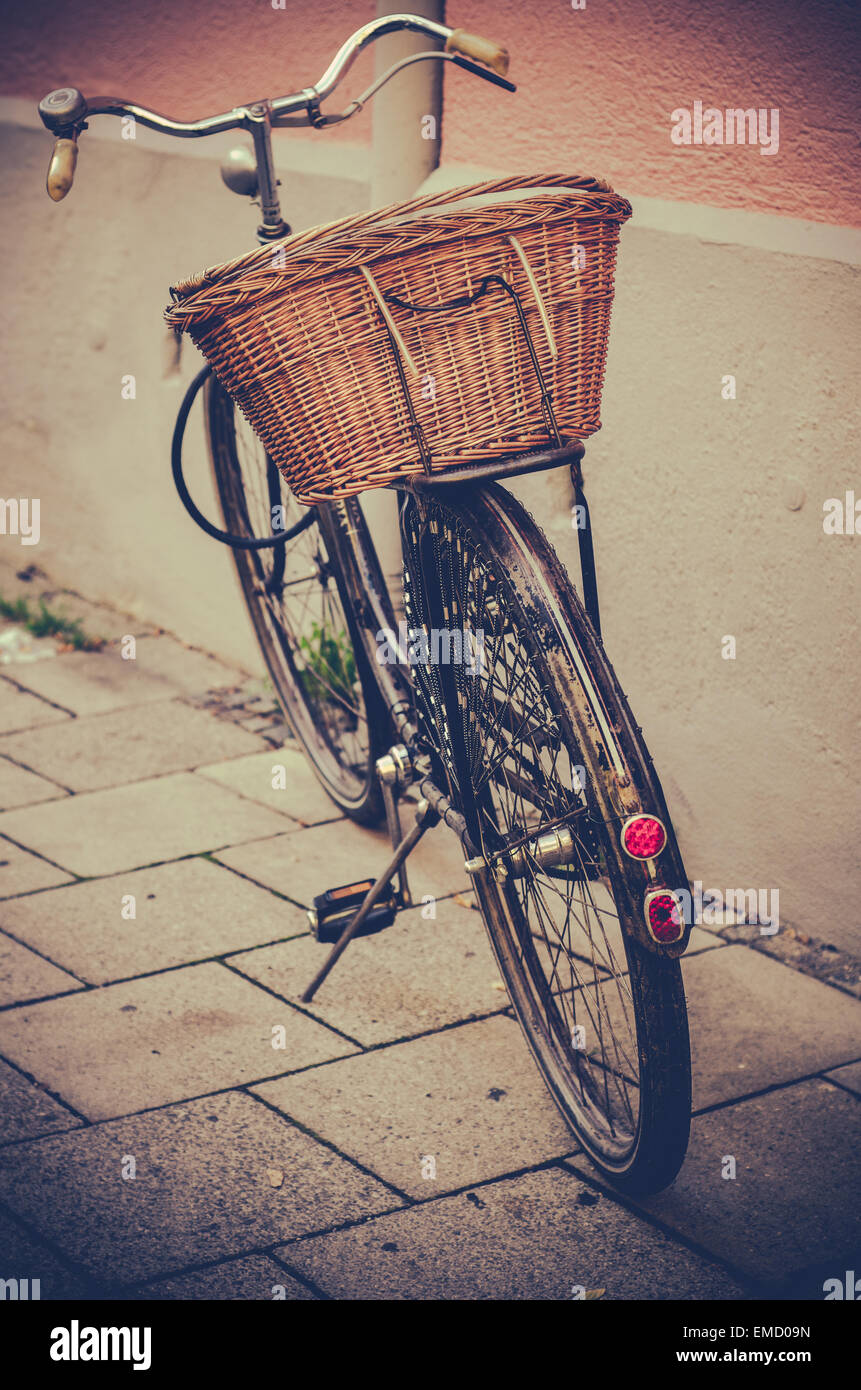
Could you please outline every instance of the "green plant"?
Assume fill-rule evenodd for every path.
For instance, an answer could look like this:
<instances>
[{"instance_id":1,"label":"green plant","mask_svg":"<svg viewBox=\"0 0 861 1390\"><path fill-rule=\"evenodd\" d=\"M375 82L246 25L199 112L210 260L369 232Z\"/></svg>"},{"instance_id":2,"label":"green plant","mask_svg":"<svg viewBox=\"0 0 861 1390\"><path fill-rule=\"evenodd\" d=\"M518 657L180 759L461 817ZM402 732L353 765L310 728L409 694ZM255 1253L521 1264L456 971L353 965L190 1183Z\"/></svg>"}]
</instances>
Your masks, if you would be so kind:
<instances>
[{"instance_id":1,"label":"green plant","mask_svg":"<svg viewBox=\"0 0 861 1390\"><path fill-rule=\"evenodd\" d=\"M103 639L94 639L87 636L79 620L69 618L58 612L52 612L44 598L40 597L35 612L27 599L22 597L9 601L0 594L0 618L22 625L37 637L57 637L65 644L77 650L99 650L104 644Z\"/></svg>"},{"instance_id":2,"label":"green plant","mask_svg":"<svg viewBox=\"0 0 861 1390\"><path fill-rule=\"evenodd\" d=\"M308 697L318 700L340 699L351 703L356 676L355 658L348 635L344 632L337 633L326 625L312 622L310 637L302 636L299 646L306 663L304 669L298 673Z\"/></svg>"}]
</instances>

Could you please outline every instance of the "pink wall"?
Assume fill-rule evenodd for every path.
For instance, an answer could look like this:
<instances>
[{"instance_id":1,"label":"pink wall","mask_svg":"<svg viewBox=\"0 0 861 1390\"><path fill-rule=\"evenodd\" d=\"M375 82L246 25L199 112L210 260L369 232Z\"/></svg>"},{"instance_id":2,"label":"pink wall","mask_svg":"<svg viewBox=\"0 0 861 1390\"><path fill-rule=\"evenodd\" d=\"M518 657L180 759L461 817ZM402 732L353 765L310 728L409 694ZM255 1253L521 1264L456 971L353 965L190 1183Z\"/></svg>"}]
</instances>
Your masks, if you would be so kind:
<instances>
[{"instance_id":1,"label":"pink wall","mask_svg":"<svg viewBox=\"0 0 861 1390\"><path fill-rule=\"evenodd\" d=\"M511 98L459 73L448 73L443 158L601 174L622 191L855 225L861 220L861 192L857 175L859 7L848 0L586 0L586 9L574 10L568 0L449 0L449 22L498 38L510 46L519 93ZM341 39L376 13L372 0L287 0L286 10L273 10L270 0L31 0L11 28L0 64L0 93L38 98L51 87L73 82L87 92L116 91L181 117L196 117L260 95L278 94L317 79ZM779 107L780 147L773 157L747 147L675 147L670 140L670 112L700 99L707 107ZM371 116L363 112L342 132L328 132L324 139L366 140ZM368 81L373 59L365 54L352 90Z\"/></svg>"},{"instance_id":2,"label":"pink wall","mask_svg":"<svg viewBox=\"0 0 861 1390\"><path fill-rule=\"evenodd\" d=\"M462 0L471 27L507 43L512 55L511 74L520 90L509 100L451 75L446 92L444 157L532 169L542 167L605 176L620 191L855 225L861 222L861 181L858 177L858 115L861 104L859 6L851 0L586 0L585 10L572 10L570 0ZM697 100L715 107L779 107L779 153L767 157L750 147L675 147L670 140L670 113Z\"/></svg>"},{"instance_id":3,"label":"pink wall","mask_svg":"<svg viewBox=\"0 0 861 1390\"><path fill-rule=\"evenodd\" d=\"M55 87L75 84L87 95L107 94L127 97L169 115L188 120L231 108L239 103L292 92L317 81L342 41L376 14L374 0L286 0L286 9L273 10L270 0L26 0L13 22L6 15L6 46L0 58L0 94L39 98ZM340 91L359 92L373 76L373 55L364 54ZM370 138L370 115L363 112L349 123L350 141Z\"/></svg>"}]
</instances>

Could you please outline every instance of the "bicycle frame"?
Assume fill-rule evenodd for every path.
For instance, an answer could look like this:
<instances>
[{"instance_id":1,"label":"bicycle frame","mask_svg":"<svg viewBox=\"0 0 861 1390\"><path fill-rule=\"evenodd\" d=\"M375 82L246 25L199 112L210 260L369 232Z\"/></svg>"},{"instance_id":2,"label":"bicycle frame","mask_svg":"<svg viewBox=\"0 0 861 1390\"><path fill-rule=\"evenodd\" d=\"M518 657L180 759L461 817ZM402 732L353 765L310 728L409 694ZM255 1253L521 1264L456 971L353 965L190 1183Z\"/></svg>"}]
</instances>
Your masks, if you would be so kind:
<instances>
[{"instance_id":1,"label":"bicycle frame","mask_svg":"<svg viewBox=\"0 0 861 1390\"><path fill-rule=\"evenodd\" d=\"M314 937L335 944L300 999L308 1004L354 936L389 925L399 908L411 906L405 863L426 830L443 820L457 835L511 1004L552 1096L598 1169L636 1192L657 1190L677 1173L687 1142L690 1112L690 1059L684 995L677 958L688 944L673 883L685 883L684 868L650 757L601 645L592 533L580 473L583 444L561 436L523 308L506 276L487 276L471 294L441 303L394 302L413 313L438 313L473 302L493 286L513 301L539 388L547 442L526 453L436 473L412 402L389 321L378 293L415 447L415 473L396 482L407 616L421 625L393 643L395 611L358 496L307 507L292 526L268 536L255 533L262 509L264 533L280 511L282 480L272 456L253 453L263 481L249 516L232 399L206 367L195 376L180 408L172 449L173 475L186 509L207 533L233 547L247 607L281 702L323 785L345 813L368 824L385 810L393 851L382 873L316 897L309 918ZM449 60L506 89L507 53L497 45L420 17L401 14L379 18L351 35L316 84L286 97L249 103L196 122L178 122L133 103L105 96L89 102L74 88L53 92L40 103L40 116L56 137L47 190L57 202L72 188L79 134L94 115L114 115L183 139L241 130L252 137L254 164L243 155L222 172L228 187L260 200L260 244L285 238L270 133L280 127L322 127L349 119L396 73L414 61ZM271 611L291 584L309 580L341 607L354 656L349 677L314 680L350 718L346 780L340 777L340 740L315 715L304 672L315 665L293 661L294 633L283 635ZM584 611L551 546L514 497L488 482L561 466L570 468L577 513ZM182 435L193 400L204 384L210 453L225 522L243 535L218 530L193 506L181 472ZM416 53L395 64L339 114L321 108L360 53L379 36L403 30L423 34L446 49ZM285 544L315 523L312 574L285 579ZM607 1047L600 1024L589 1055L570 1030L576 1002L591 1021L590 987L610 1033ZM437 674L427 671L412 647L416 633L448 643ZM619 961L590 885L600 880L622 937ZM619 997L632 1051L618 1045L610 1012L601 1001L605 985ZM649 859L625 839L631 825L660 831ZM583 961L592 967L593 983L584 987L569 926L572 916L584 939ZM534 881L539 870L561 902L561 931ZM408 787L419 796L413 827L403 834L399 810ZM558 967L563 950L570 965L570 989L563 987ZM284 648L280 683L271 651L277 639ZM272 549L268 571L246 552ZM492 660L473 658L488 638ZM635 1120L628 1083L637 1091ZM625 1105L620 1126L617 1089ZM318 756L328 741L332 759Z\"/></svg>"}]
</instances>

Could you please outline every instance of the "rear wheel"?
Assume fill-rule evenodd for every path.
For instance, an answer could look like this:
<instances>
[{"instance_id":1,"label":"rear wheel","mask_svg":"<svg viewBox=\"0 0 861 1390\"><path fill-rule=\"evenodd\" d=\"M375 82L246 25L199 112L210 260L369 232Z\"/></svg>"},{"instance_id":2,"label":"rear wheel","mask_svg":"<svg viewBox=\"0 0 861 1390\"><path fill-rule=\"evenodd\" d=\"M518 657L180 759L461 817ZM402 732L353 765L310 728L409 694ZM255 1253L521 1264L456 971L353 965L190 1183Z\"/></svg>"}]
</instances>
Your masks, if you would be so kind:
<instances>
[{"instance_id":1,"label":"rear wheel","mask_svg":"<svg viewBox=\"0 0 861 1390\"><path fill-rule=\"evenodd\" d=\"M331 508L307 509L293 497L259 439L213 376L206 383L204 401L210 456L226 530L241 537L265 537L277 529L289 529L305 519L310 523L293 539L269 549L232 550L242 591L276 695L289 725L300 740L323 787L343 812L360 823L375 823L383 811L374 770L376 758L389 746L387 718L360 642L354 644L355 624L339 561L340 530ZM365 526L357 502L349 521L354 528Z\"/></svg>"},{"instance_id":2,"label":"rear wheel","mask_svg":"<svg viewBox=\"0 0 861 1390\"><path fill-rule=\"evenodd\" d=\"M674 1178L686 1152L690 1115L690 1063L687 1022L677 945L661 949L649 936L644 917L644 894L658 886L685 888L684 871L651 761L606 657L566 575L543 536L511 497L495 486L470 498L409 503L404 518L407 623L412 631L425 630L431 657L415 666L417 705L435 776L465 817L474 849L494 870L475 879L477 897L512 1004L551 1094L590 1158L619 1187L632 1192L658 1191ZM620 831L630 814L641 811L660 817L669 832L665 850L648 864L628 859L621 846ZM571 831L560 863L538 853L537 839L562 828ZM434 634L449 628L447 652L470 653L472 661L433 658Z\"/></svg>"}]
</instances>

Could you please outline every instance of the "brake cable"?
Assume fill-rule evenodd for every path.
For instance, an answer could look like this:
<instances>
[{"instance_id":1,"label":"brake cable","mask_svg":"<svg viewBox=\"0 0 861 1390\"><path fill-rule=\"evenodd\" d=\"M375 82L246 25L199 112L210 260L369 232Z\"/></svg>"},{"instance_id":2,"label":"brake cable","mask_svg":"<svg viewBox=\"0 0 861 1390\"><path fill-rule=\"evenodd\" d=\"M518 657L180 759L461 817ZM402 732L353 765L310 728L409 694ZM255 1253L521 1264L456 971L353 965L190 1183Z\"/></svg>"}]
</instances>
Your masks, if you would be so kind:
<instances>
[{"instance_id":1,"label":"brake cable","mask_svg":"<svg viewBox=\"0 0 861 1390\"><path fill-rule=\"evenodd\" d=\"M261 538L249 538L218 529L203 515L192 500L184 478L182 466L182 446L187 419L195 399L207 380L212 374L212 366L206 365L191 382L179 410L173 434L171 450L171 462L173 479L180 498L186 510L195 522L207 535L235 549L256 550L279 546L296 537L317 520L317 508L312 506L293 526Z\"/></svg>"}]
</instances>

